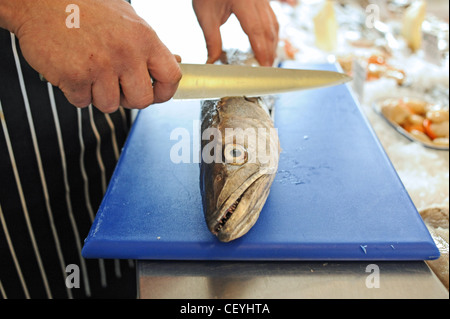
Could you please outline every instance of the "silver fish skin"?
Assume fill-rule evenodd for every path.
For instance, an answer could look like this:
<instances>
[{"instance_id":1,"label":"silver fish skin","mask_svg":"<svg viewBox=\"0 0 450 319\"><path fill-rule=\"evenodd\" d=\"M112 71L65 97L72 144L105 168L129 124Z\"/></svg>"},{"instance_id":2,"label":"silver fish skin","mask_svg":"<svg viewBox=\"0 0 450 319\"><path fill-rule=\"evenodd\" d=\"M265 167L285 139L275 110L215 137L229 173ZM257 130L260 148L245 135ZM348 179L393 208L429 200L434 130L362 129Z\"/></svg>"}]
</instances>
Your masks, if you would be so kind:
<instances>
[{"instance_id":1,"label":"silver fish skin","mask_svg":"<svg viewBox=\"0 0 450 319\"><path fill-rule=\"evenodd\" d=\"M204 216L209 229L221 242L229 242L246 234L257 221L268 196L277 170L280 151L280 146L277 132L273 125L272 117L265 111L269 108L261 98L227 97L213 101L203 101L202 106L202 121L201 130L202 160L200 166L200 186L202 195Z\"/></svg>"}]
</instances>

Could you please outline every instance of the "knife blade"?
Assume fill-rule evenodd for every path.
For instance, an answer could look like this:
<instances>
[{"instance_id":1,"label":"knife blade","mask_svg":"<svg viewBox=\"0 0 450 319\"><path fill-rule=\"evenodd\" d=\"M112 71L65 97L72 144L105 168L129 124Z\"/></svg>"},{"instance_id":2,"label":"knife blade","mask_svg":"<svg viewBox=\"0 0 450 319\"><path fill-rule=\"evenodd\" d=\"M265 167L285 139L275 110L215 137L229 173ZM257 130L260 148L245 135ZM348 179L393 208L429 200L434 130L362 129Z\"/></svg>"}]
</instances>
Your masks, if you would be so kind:
<instances>
[{"instance_id":1,"label":"knife blade","mask_svg":"<svg viewBox=\"0 0 450 319\"><path fill-rule=\"evenodd\" d=\"M173 99L215 99L230 96L241 96L252 97L282 93L306 89L310 89L343 84L353 79L346 74L332 71L314 70L290 69L270 67L259 67L235 65L193 64L188 64L180 63L180 67L182 72L182 78ZM41 81L48 81L40 74L39 74Z\"/></svg>"},{"instance_id":2,"label":"knife blade","mask_svg":"<svg viewBox=\"0 0 450 319\"><path fill-rule=\"evenodd\" d=\"M336 85L345 83L353 79L345 74L331 71L313 70L291 69L268 67L258 67L234 65L194 64L188 64L180 63L182 74L182 78L173 99L214 99L229 96L243 96L252 97L282 93L305 89L309 89Z\"/></svg>"}]
</instances>

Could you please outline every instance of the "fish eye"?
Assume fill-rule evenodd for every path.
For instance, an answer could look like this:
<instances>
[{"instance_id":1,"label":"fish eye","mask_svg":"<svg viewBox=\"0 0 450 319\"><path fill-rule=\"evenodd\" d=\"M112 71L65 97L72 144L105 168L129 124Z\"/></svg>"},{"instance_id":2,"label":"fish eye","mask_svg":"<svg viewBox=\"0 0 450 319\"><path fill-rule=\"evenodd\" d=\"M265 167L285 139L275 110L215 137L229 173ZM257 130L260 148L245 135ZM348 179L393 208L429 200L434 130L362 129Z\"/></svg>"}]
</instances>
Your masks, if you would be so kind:
<instances>
[{"instance_id":1,"label":"fish eye","mask_svg":"<svg viewBox=\"0 0 450 319\"><path fill-rule=\"evenodd\" d=\"M246 149L241 145L232 143L233 144L227 144L224 149L224 152L225 162L232 165L242 165L246 163L248 159L248 153Z\"/></svg>"}]
</instances>

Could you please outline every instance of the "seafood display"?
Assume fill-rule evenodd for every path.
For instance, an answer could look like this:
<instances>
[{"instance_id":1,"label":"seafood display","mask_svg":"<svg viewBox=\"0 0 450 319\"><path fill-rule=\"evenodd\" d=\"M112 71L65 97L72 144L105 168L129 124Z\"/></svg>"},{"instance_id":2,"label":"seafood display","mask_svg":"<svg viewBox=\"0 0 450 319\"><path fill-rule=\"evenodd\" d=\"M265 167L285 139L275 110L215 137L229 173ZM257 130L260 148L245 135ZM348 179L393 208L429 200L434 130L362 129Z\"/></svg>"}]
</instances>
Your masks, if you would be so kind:
<instances>
[{"instance_id":1,"label":"seafood display","mask_svg":"<svg viewBox=\"0 0 450 319\"><path fill-rule=\"evenodd\" d=\"M202 195L204 215L209 230L222 242L228 242L244 235L251 229L258 219L267 198L278 167L280 148L277 132L274 127L270 112L271 106L270 99L238 97L225 97L219 100L209 100L203 102L201 115L202 159L200 170L200 186Z\"/></svg>"},{"instance_id":2,"label":"seafood display","mask_svg":"<svg viewBox=\"0 0 450 319\"><path fill-rule=\"evenodd\" d=\"M402 85L405 81L406 75L404 71L391 65L386 62L386 58L382 55L371 55L367 60L367 79L368 81L380 79L382 77L391 78L397 81L397 85Z\"/></svg>"},{"instance_id":3,"label":"seafood display","mask_svg":"<svg viewBox=\"0 0 450 319\"><path fill-rule=\"evenodd\" d=\"M381 78L390 78L395 80L399 86L403 85L406 80L406 72L399 68L395 67L388 63L386 55L378 53L377 54L373 53L368 57L363 56L359 57L355 57L354 55L342 56L337 59L343 69L347 74L352 75L353 69L353 61L358 60L362 66L364 66L366 70L366 80L369 81L379 80Z\"/></svg>"},{"instance_id":4,"label":"seafood display","mask_svg":"<svg viewBox=\"0 0 450 319\"><path fill-rule=\"evenodd\" d=\"M423 219L441 254L439 259L426 261L426 262L446 288L449 289L449 209L445 207L433 207L421 211L420 214Z\"/></svg>"},{"instance_id":5,"label":"seafood display","mask_svg":"<svg viewBox=\"0 0 450 319\"><path fill-rule=\"evenodd\" d=\"M449 145L449 111L448 106L444 107L438 104L430 103L421 99L413 98L391 98L380 102L378 106L379 110L384 117L404 134L411 139L422 143L426 146L435 148L448 149Z\"/></svg>"}]
</instances>

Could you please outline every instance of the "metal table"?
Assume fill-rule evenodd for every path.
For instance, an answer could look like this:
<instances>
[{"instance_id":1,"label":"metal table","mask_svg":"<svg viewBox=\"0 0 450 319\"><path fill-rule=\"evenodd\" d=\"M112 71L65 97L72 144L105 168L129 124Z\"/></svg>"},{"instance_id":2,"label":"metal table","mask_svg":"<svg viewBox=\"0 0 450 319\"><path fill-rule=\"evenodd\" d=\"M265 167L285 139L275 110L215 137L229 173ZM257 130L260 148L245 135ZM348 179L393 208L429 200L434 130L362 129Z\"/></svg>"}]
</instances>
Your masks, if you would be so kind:
<instances>
[{"instance_id":1,"label":"metal table","mask_svg":"<svg viewBox=\"0 0 450 319\"><path fill-rule=\"evenodd\" d=\"M336 262L278 261L262 262L159 261L138 261L138 282L139 298L145 299L279 299L378 299L449 299L449 293L439 280L423 261L397 262L376 261L372 262Z\"/></svg>"}]
</instances>

